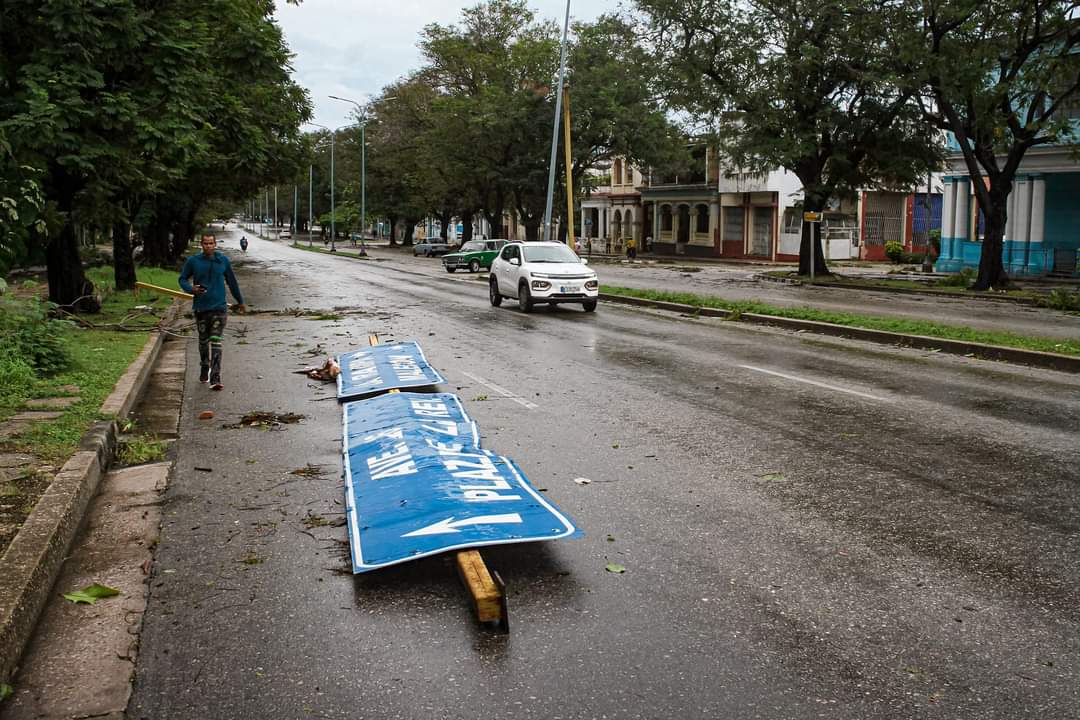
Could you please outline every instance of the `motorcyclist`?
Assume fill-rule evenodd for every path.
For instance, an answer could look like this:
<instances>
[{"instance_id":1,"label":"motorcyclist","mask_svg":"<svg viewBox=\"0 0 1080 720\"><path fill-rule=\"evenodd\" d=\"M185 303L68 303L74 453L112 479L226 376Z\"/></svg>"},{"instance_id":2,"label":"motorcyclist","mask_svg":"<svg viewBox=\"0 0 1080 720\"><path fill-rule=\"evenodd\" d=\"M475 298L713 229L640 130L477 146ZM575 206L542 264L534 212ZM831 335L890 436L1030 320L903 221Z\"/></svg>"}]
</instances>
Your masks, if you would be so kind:
<instances>
[{"instance_id":1,"label":"motorcyclist","mask_svg":"<svg viewBox=\"0 0 1080 720\"><path fill-rule=\"evenodd\" d=\"M243 252L246 252L248 245L248 241L246 236L242 236L240 240L240 246Z\"/></svg>"}]
</instances>

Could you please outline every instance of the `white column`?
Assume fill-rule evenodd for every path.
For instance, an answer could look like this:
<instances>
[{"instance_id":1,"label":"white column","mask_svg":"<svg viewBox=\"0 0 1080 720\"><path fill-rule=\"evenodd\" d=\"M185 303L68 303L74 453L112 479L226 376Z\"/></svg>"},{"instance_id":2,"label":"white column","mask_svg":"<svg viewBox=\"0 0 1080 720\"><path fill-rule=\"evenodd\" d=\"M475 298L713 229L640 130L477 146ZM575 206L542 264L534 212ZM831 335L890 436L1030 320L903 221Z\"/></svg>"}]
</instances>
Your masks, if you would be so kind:
<instances>
[{"instance_id":1,"label":"white column","mask_svg":"<svg viewBox=\"0 0 1080 720\"><path fill-rule=\"evenodd\" d=\"M970 211L970 180L966 178L959 178L956 183L956 198L953 234L954 238L965 241L970 239L971 216Z\"/></svg>"},{"instance_id":2,"label":"white column","mask_svg":"<svg viewBox=\"0 0 1080 720\"><path fill-rule=\"evenodd\" d=\"M690 208L689 215L689 221L688 244L696 244L697 238L697 220L699 213L698 207L695 205Z\"/></svg>"},{"instance_id":3,"label":"white column","mask_svg":"<svg viewBox=\"0 0 1080 720\"><path fill-rule=\"evenodd\" d=\"M720 226L721 211L719 202L717 201L710 204L709 230L710 236L709 238L710 244L715 246L715 239L717 234L717 230Z\"/></svg>"},{"instance_id":4,"label":"white column","mask_svg":"<svg viewBox=\"0 0 1080 720\"><path fill-rule=\"evenodd\" d=\"M1043 243L1045 230L1045 196L1046 192L1044 176L1033 176L1031 180L1032 191L1031 196L1030 219L1030 231L1029 238L1031 243Z\"/></svg>"},{"instance_id":5,"label":"white column","mask_svg":"<svg viewBox=\"0 0 1080 720\"><path fill-rule=\"evenodd\" d=\"M955 225L954 219L956 196L956 183L954 178L947 178L944 184L943 208L942 213L942 240L946 240L952 238Z\"/></svg>"}]
</instances>

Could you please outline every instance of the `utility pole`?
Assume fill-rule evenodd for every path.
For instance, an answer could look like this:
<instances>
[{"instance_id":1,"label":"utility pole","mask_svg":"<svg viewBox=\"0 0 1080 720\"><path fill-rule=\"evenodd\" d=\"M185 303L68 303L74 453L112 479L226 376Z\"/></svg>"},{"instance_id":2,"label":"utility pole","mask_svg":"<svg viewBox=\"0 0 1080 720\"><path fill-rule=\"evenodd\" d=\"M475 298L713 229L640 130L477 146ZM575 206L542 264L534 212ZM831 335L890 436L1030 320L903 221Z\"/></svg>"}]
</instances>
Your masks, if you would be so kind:
<instances>
[{"instance_id":1,"label":"utility pole","mask_svg":"<svg viewBox=\"0 0 1080 720\"><path fill-rule=\"evenodd\" d=\"M568 88L564 86L563 94L564 155L565 164L567 199L567 245L572 249L576 248L574 226L574 200L572 176L570 110Z\"/></svg>"}]
</instances>

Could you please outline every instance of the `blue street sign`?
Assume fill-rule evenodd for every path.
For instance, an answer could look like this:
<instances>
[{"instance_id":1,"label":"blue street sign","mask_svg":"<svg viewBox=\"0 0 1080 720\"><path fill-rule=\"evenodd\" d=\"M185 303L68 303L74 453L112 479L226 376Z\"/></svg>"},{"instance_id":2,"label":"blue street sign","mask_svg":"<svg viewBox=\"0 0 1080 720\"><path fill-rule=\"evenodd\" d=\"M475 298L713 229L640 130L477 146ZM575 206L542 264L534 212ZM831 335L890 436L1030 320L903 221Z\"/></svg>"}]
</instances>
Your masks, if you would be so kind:
<instances>
[{"instance_id":1,"label":"blue street sign","mask_svg":"<svg viewBox=\"0 0 1080 720\"><path fill-rule=\"evenodd\" d=\"M446 551L479 546L563 538L580 534L571 521L536 491L512 461L480 448L476 424L466 415L457 397L449 394L424 394L399 393L346 404L343 409L346 488L346 512L355 574Z\"/></svg>"},{"instance_id":2,"label":"blue street sign","mask_svg":"<svg viewBox=\"0 0 1080 720\"><path fill-rule=\"evenodd\" d=\"M443 378L427 361L419 345L414 341L391 344L382 344L341 354L338 358L341 371L337 379L338 400L344 400L387 390L411 387L426 387L445 382Z\"/></svg>"}]
</instances>

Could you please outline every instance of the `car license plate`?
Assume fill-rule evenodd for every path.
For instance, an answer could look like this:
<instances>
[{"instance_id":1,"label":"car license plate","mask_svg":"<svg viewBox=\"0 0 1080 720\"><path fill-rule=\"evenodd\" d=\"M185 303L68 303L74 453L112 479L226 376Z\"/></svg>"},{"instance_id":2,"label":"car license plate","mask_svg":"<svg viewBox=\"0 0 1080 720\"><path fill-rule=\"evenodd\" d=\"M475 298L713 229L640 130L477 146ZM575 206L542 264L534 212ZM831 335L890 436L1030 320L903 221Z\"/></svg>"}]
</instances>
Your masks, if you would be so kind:
<instances>
[{"instance_id":1,"label":"car license plate","mask_svg":"<svg viewBox=\"0 0 1080 720\"><path fill-rule=\"evenodd\" d=\"M580 286L574 285L565 285L560 287L560 292L565 294L566 293L579 293L581 290Z\"/></svg>"}]
</instances>

